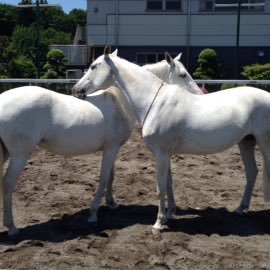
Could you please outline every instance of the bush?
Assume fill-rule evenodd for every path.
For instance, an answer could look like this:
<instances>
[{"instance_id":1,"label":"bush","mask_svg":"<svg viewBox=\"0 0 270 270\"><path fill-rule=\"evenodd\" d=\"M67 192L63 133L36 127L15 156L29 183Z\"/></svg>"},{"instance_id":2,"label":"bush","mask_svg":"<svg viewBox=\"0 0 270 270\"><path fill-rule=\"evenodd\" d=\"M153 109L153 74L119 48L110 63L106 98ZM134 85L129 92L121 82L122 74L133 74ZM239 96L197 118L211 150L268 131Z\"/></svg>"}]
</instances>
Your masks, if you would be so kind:
<instances>
[{"instance_id":1,"label":"bush","mask_svg":"<svg viewBox=\"0 0 270 270\"><path fill-rule=\"evenodd\" d=\"M244 84L239 84L229 83L226 83L222 84L222 85L220 90L224 90L237 87L244 86L246 85Z\"/></svg>"},{"instance_id":2,"label":"bush","mask_svg":"<svg viewBox=\"0 0 270 270\"><path fill-rule=\"evenodd\" d=\"M211 79L217 79L221 78L221 76L216 52L212 49L207 49L203 50L200 52L198 60L199 66L193 74L193 78L196 79L210 80ZM210 90L210 93L214 91L219 90L216 86L212 85L207 85L207 87L206 88Z\"/></svg>"},{"instance_id":3,"label":"bush","mask_svg":"<svg viewBox=\"0 0 270 270\"><path fill-rule=\"evenodd\" d=\"M65 65L67 61L66 57L65 59L65 55L62 50L57 49L53 49L49 51L47 55L47 61L43 68L47 71L43 78L49 79L54 78L64 78L65 76L65 71L66 67Z\"/></svg>"},{"instance_id":4,"label":"bush","mask_svg":"<svg viewBox=\"0 0 270 270\"><path fill-rule=\"evenodd\" d=\"M11 61L9 65L9 72L11 77L14 78L35 78L37 73L36 67L32 61L24 56L19 56L18 58Z\"/></svg>"},{"instance_id":5,"label":"bush","mask_svg":"<svg viewBox=\"0 0 270 270\"><path fill-rule=\"evenodd\" d=\"M243 70L242 75L250 80L270 80L270 63L267 63L269 64L261 65L257 64L243 67ZM270 91L270 85L257 85L257 87Z\"/></svg>"},{"instance_id":6,"label":"bush","mask_svg":"<svg viewBox=\"0 0 270 270\"><path fill-rule=\"evenodd\" d=\"M213 49L206 49L200 52L198 60L199 66L193 74L194 79L217 79L221 78L220 72L219 70L219 66L216 53Z\"/></svg>"}]
</instances>

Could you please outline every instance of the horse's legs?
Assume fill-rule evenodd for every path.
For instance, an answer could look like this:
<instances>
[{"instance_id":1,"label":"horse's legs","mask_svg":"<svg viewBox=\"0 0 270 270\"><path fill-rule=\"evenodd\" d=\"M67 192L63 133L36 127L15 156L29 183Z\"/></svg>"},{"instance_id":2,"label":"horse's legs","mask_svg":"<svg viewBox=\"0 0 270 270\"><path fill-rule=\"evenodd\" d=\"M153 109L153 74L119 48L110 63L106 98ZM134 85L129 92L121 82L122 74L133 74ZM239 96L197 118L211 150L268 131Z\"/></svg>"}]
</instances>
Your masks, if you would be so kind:
<instances>
[{"instance_id":1,"label":"horse's legs","mask_svg":"<svg viewBox=\"0 0 270 270\"><path fill-rule=\"evenodd\" d=\"M253 189L256 178L258 173L258 169L256 163L254 149L255 149L256 141L254 137L249 137L245 139L244 139L238 144L240 151L241 157L243 161L244 164L246 177L247 181L243 197L239 206L235 211L236 213L241 214L246 210L250 207L249 206Z\"/></svg>"},{"instance_id":2,"label":"horse's legs","mask_svg":"<svg viewBox=\"0 0 270 270\"><path fill-rule=\"evenodd\" d=\"M27 157L11 157L10 160L8 167L3 180L3 223L9 230L8 234L9 236L14 235L19 232L18 230L15 226L13 221L12 204L12 193L16 185L19 176L23 170L27 161Z\"/></svg>"},{"instance_id":3,"label":"horse's legs","mask_svg":"<svg viewBox=\"0 0 270 270\"><path fill-rule=\"evenodd\" d=\"M173 219L173 215L175 214L176 210L176 205L174 197L173 188L173 183L172 178L171 167L169 164L169 167L167 179L167 190L168 208L167 213L166 215L167 219Z\"/></svg>"},{"instance_id":4,"label":"horse's legs","mask_svg":"<svg viewBox=\"0 0 270 270\"><path fill-rule=\"evenodd\" d=\"M157 218L156 222L153 227L155 229L162 229L166 221L165 197L165 195L167 188L167 181L170 164L170 158L168 154L163 152L159 152L155 154L157 165L157 170L158 186L157 184L158 190L158 195L160 202L159 201L159 206Z\"/></svg>"},{"instance_id":5,"label":"horse's legs","mask_svg":"<svg viewBox=\"0 0 270 270\"><path fill-rule=\"evenodd\" d=\"M113 166L110 173L109 179L107 184L106 195L105 194L106 198L106 202L110 209L114 209L118 208L118 204L115 201L112 193L112 189L114 178L114 164Z\"/></svg>"},{"instance_id":6,"label":"horse's legs","mask_svg":"<svg viewBox=\"0 0 270 270\"><path fill-rule=\"evenodd\" d=\"M269 137L267 133L266 135L259 138L258 138L257 142L260 149L263 155L264 160L263 171L263 180L264 196L264 200L266 201L270 201L270 146L270 135Z\"/></svg>"},{"instance_id":7,"label":"horse's legs","mask_svg":"<svg viewBox=\"0 0 270 270\"><path fill-rule=\"evenodd\" d=\"M90 215L88 219L89 223L93 224L97 223L97 213L101 200L102 196L104 195L104 191L106 187L109 178L113 167L113 165L119 150L119 147L113 147L115 148L104 149L103 153L101 169L100 178L98 188L90 210Z\"/></svg>"}]
</instances>

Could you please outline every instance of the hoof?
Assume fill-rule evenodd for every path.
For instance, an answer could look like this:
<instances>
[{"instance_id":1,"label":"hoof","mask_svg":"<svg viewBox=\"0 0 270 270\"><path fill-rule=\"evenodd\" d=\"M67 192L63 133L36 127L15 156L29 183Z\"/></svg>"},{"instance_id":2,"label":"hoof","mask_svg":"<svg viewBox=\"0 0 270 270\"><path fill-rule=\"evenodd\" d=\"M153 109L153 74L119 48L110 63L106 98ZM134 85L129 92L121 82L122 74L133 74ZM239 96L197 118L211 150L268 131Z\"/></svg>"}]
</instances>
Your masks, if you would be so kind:
<instances>
[{"instance_id":1,"label":"hoof","mask_svg":"<svg viewBox=\"0 0 270 270\"><path fill-rule=\"evenodd\" d=\"M17 236L19 232L19 228L18 230L15 226L14 228L9 229L8 233L8 237L9 237L13 238Z\"/></svg>"},{"instance_id":2,"label":"hoof","mask_svg":"<svg viewBox=\"0 0 270 270\"><path fill-rule=\"evenodd\" d=\"M246 206L240 205L239 207L234 210L234 214L235 213L239 215L242 215L248 212L248 207Z\"/></svg>"},{"instance_id":3,"label":"hoof","mask_svg":"<svg viewBox=\"0 0 270 270\"><path fill-rule=\"evenodd\" d=\"M154 235L159 234L165 231L169 231L169 229L167 225L157 226L154 225L152 228L152 232Z\"/></svg>"},{"instance_id":4,"label":"hoof","mask_svg":"<svg viewBox=\"0 0 270 270\"><path fill-rule=\"evenodd\" d=\"M87 221L89 225L94 226L98 226L98 222L96 218L93 218L90 216Z\"/></svg>"},{"instance_id":5,"label":"hoof","mask_svg":"<svg viewBox=\"0 0 270 270\"><path fill-rule=\"evenodd\" d=\"M119 208L119 205L118 204L114 202L115 203L109 203L107 204L108 206L111 210L115 210Z\"/></svg>"}]
</instances>

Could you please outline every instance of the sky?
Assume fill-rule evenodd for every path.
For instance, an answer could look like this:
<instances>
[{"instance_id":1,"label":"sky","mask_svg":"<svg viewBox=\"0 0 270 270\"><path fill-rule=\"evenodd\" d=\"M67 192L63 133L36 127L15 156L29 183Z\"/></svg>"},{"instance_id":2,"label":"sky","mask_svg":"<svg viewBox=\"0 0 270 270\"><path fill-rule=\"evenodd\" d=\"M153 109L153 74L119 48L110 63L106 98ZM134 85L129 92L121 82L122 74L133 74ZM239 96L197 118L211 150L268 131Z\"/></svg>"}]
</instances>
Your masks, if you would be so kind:
<instances>
[{"instance_id":1,"label":"sky","mask_svg":"<svg viewBox=\"0 0 270 270\"><path fill-rule=\"evenodd\" d=\"M87 2L87 0L48 0L46 1L50 4L57 4L61 5L65 13L69 13L72 9L77 8L86 10ZM0 0L1 5L2 4L7 4L16 5L21 1L19 0ZM33 0L33 3L35 3L35 0Z\"/></svg>"}]
</instances>

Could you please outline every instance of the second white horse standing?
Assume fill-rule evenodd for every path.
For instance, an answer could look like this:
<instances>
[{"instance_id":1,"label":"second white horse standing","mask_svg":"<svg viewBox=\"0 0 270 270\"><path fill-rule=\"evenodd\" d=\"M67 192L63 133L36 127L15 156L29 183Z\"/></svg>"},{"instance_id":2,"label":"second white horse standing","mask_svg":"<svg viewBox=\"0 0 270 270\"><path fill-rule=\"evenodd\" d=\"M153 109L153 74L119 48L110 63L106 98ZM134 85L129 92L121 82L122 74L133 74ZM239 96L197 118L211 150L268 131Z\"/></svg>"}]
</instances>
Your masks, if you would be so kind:
<instances>
[{"instance_id":1,"label":"second white horse standing","mask_svg":"<svg viewBox=\"0 0 270 270\"><path fill-rule=\"evenodd\" d=\"M158 183L160 203L156 222L153 228L162 229L167 220L165 206L165 195L167 187L167 177L170 166L170 156L175 153L200 154L207 154L220 152L236 144L239 145L246 172L247 184L240 208L248 207L250 197L258 171L254 156L254 148L257 143L262 152L264 160L264 196L266 200L270 200L270 127L269 123L270 115L270 94L262 90L250 87L243 87L219 92L208 95L194 95L175 85L168 85L142 68L116 56L109 56L109 48L105 47L104 54L91 64L91 71L88 75L87 81L73 89L78 95L82 92L88 94L96 91L101 88L105 88L117 81L132 104L136 116L142 127L142 134L145 142L156 158ZM168 212L173 210L169 207Z\"/></svg>"}]
</instances>

